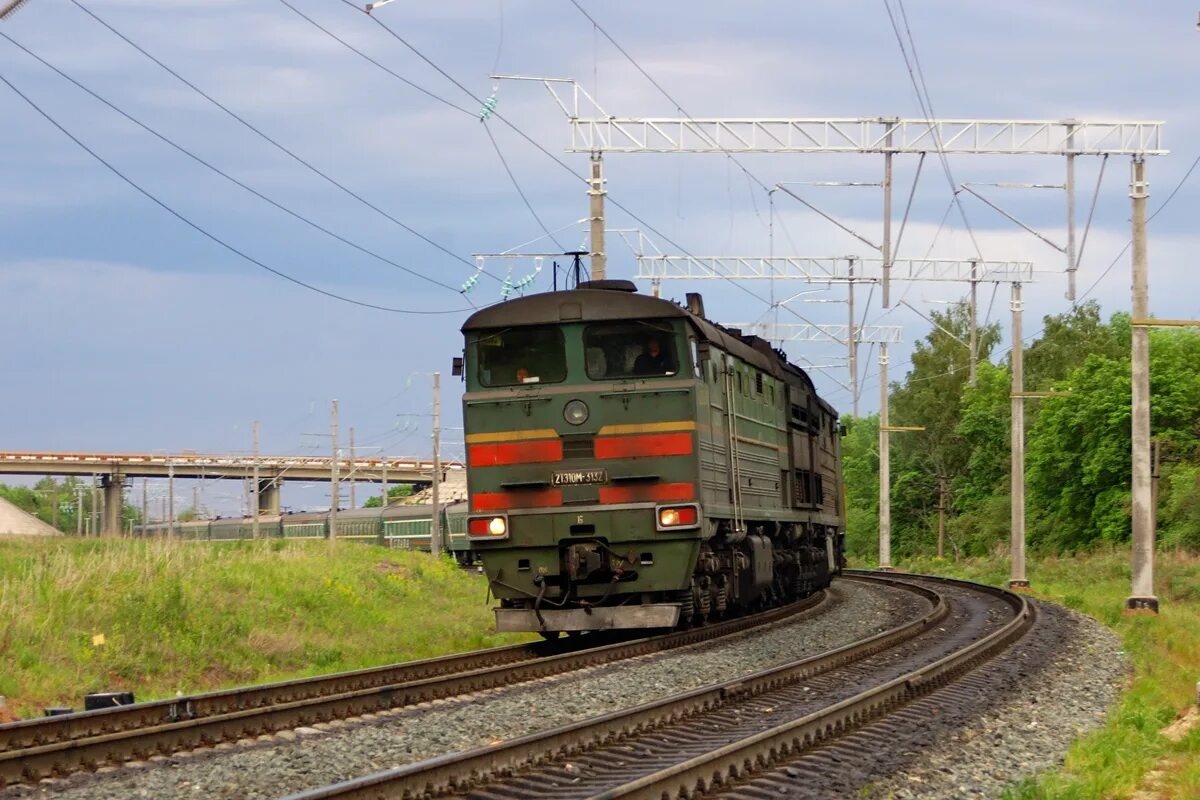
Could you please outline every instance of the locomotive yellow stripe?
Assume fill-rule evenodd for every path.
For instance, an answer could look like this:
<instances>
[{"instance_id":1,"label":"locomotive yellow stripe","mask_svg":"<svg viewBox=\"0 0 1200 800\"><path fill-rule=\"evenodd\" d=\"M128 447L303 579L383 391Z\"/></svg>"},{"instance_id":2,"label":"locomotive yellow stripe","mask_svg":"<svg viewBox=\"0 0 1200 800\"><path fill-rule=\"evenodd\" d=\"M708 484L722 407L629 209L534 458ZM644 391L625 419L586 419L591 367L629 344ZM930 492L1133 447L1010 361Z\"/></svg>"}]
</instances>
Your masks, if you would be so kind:
<instances>
[{"instance_id":1,"label":"locomotive yellow stripe","mask_svg":"<svg viewBox=\"0 0 1200 800\"><path fill-rule=\"evenodd\" d=\"M480 433L468 434L465 439L467 444L523 441L532 440L558 438L558 433L553 429L529 429L515 431Z\"/></svg>"},{"instance_id":2,"label":"locomotive yellow stripe","mask_svg":"<svg viewBox=\"0 0 1200 800\"><path fill-rule=\"evenodd\" d=\"M696 429L696 421L674 421L666 422L605 425L599 429L598 435L638 434L683 431L692 431Z\"/></svg>"}]
</instances>

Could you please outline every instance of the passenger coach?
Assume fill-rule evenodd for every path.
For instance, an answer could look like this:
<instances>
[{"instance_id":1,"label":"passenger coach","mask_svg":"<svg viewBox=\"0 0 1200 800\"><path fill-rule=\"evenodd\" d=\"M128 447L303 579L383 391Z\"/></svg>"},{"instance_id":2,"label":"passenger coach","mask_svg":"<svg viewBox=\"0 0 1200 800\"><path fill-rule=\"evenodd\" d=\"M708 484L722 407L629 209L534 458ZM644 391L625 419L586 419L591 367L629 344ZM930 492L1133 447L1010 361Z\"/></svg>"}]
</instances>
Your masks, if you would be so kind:
<instances>
[{"instance_id":1,"label":"passenger coach","mask_svg":"<svg viewBox=\"0 0 1200 800\"><path fill-rule=\"evenodd\" d=\"M638 293L629 281L595 281L572 290L527 296L481 310L465 322L464 404L470 506L467 531L501 606L496 610L498 630L571 631L611 628L669 628L801 596L825 585L840 566L843 516L837 416L816 394L808 376L758 338L741 336L705 320L699 295L689 295L689 308Z\"/></svg>"}]
</instances>

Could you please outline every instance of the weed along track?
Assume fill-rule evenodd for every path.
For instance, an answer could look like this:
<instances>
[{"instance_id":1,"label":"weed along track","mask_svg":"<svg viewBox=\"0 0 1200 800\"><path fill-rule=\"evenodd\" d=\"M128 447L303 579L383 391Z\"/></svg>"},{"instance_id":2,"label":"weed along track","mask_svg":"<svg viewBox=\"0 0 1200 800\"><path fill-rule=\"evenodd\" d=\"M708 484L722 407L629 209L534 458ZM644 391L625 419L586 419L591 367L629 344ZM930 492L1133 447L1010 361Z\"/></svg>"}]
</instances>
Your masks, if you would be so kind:
<instances>
[{"instance_id":1,"label":"weed along track","mask_svg":"<svg viewBox=\"0 0 1200 800\"><path fill-rule=\"evenodd\" d=\"M936 578L855 573L853 580L901 587L928 600L925 612L917 618L835 650L628 709L470 751L439 757L290 796L288 800L327 800L331 798L406 798L457 796L495 800L526 798L660 798L745 790L749 781L766 778L774 782L763 795L761 786L739 797L780 796L780 781L807 779L787 763L817 748L833 747L869 723L887 720L922 697L957 680L1022 637L1033 622L1033 608L1020 596L990 587Z\"/></svg>"},{"instance_id":2,"label":"weed along track","mask_svg":"<svg viewBox=\"0 0 1200 800\"><path fill-rule=\"evenodd\" d=\"M762 613L691 630L632 640L604 634L489 649L362 670L214 692L165 700L0 725L0 787L78 771L228 742L249 739L277 731L368 714L512 685L731 636L827 611L832 602L824 592L802 601Z\"/></svg>"}]
</instances>

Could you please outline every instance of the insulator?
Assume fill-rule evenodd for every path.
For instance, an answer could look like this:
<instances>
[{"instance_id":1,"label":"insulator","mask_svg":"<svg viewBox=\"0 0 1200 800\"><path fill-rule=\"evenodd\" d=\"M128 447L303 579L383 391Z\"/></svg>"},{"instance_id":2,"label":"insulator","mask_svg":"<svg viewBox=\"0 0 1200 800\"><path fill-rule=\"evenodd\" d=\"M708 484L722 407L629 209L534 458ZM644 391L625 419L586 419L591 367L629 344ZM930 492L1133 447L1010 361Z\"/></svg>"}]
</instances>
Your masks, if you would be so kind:
<instances>
[{"instance_id":1,"label":"insulator","mask_svg":"<svg viewBox=\"0 0 1200 800\"><path fill-rule=\"evenodd\" d=\"M480 117L481 122L486 121L494 112L497 105L498 101L494 93L484 101Z\"/></svg>"}]
</instances>

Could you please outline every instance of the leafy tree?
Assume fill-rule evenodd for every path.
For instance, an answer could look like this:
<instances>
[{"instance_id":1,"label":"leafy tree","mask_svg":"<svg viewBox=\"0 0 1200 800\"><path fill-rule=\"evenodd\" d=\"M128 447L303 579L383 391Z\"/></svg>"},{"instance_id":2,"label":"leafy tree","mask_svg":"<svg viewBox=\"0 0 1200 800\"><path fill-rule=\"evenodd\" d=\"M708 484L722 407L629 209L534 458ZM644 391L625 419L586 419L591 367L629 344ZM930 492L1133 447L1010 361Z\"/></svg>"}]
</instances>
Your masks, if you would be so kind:
<instances>
[{"instance_id":1,"label":"leafy tree","mask_svg":"<svg viewBox=\"0 0 1200 800\"><path fill-rule=\"evenodd\" d=\"M1108 325L1101 321L1099 304L1095 301L1090 301L1073 308L1069 313L1043 317L1043 330L1039 338L1024 352L1025 385L1028 390L1046 390L1056 381L1066 380L1074 370L1083 364L1089 354L1093 354L1117 360L1130 351L1128 316L1116 315Z\"/></svg>"},{"instance_id":2,"label":"leafy tree","mask_svg":"<svg viewBox=\"0 0 1200 800\"><path fill-rule=\"evenodd\" d=\"M924 432L907 433L892 437L894 549L900 554L922 550L927 552L935 537L939 482L943 479L952 487L968 472L972 446L959 431L963 411L961 399L969 378L971 354L964 343L968 341L970 325L969 308L956 306L945 312L933 312L935 326L925 339L916 343L911 369L906 375L904 384L891 392L892 423L898 425L924 427ZM986 362L1000 338L999 324L991 324L978 329L978 355L980 364Z\"/></svg>"},{"instance_id":3,"label":"leafy tree","mask_svg":"<svg viewBox=\"0 0 1200 800\"><path fill-rule=\"evenodd\" d=\"M1035 426L1027 435L1028 500L1045 512L1046 526L1031 532L1031 540L1044 542L1057 549L1073 549L1087 544L1097 537L1113 541L1129 538L1128 479L1130 472L1130 366L1128 358L1112 359L1093 355L1070 376L1071 395L1046 398Z\"/></svg>"},{"instance_id":4,"label":"leafy tree","mask_svg":"<svg viewBox=\"0 0 1200 800\"><path fill-rule=\"evenodd\" d=\"M1030 502L1045 514L1044 523L1035 527L1032 538L1055 548L1078 548L1098 540L1125 541L1130 536L1131 400L1130 360L1126 354L1116 358L1094 354L1070 375L1071 394L1048 398L1028 438ZM1151 334L1151 433L1176 462L1193 462L1200 453L1200 370L1200 335L1186 331L1156 331ZM1176 525L1176 534L1184 539L1191 518L1187 470L1177 466L1164 494L1168 524ZM1118 336L1128 329L1127 318L1114 317L1112 325Z\"/></svg>"},{"instance_id":5,"label":"leafy tree","mask_svg":"<svg viewBox=\"0 0 1200 800\"><path fill-rule=\"evenodd\" d=\"M852 556L869 560L876 555L878 536L879 482L879 415L872 415L864 418L844 417L847 432L841 443L843 470L846 492L847 524L847 550Z\"/></svg>"},{"instance_id":6,"label":"leafy tree","mask_svg":"<svg viewBox=\"0 0 1200 800\"><path fill-rule=\"evenodd\" d=\"M399 484L388 488L389 505L393 501L398 498L411 496L413 491L413 486L410 484ZM381 498L377 495L373 495L366 500L361 507L366 508L377 508L381 507Z\"/></svg>"},{"instance_id":7,"label":"leafy tree","mask_svg":"<svg viewBox=\"0 0 1200 800\"><path fill-rule=\"evenodd\" d=\"M977 368L977 381L975 387L965 386L961 404L961 412L957 433L967 445L969 452L965 471L954 482L953 486L957 509L968 511L978 508L993 495L1008 493L1011 461L1011 375L1008 368L981 361Z\"/></svg>"}]
</instances>

